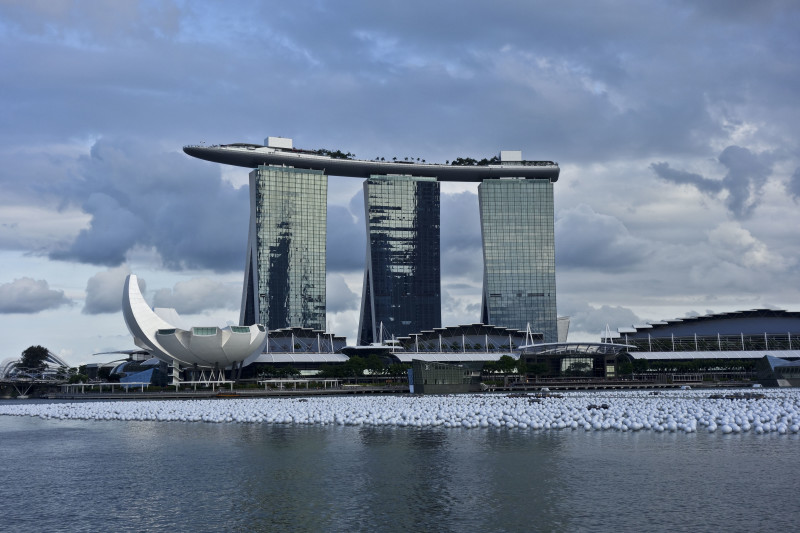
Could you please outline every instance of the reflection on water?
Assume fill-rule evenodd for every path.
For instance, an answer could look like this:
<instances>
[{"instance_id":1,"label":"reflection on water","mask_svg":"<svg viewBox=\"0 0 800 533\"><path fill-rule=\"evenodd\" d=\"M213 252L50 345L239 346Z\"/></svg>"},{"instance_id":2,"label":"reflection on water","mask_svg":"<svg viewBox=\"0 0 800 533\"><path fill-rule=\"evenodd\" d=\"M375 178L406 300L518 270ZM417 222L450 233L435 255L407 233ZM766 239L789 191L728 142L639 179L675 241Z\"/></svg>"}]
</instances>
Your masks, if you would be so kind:
<instances>
[{"instance_id":1,"label":"reflection on water","mask_svg":"<svg viewBox=\"0 0 800 533\"><path fill-rule=\"evenodd\" d=\"M777 512L773 503L787 500L797 487L793 469L779 467L797 453L797 436L679 434L387 428L324 427L136 422L51 421L32 418L0 417L0 438L4 461L1 491L3 531L74 531L167 529L205 531L396 531L419 530L456 531L578 531L611 530L662 531L666 529L720 530L759 530L768 516L771 530L791 529L799 517L790 507Z\"/></svg>"}]
</instances>

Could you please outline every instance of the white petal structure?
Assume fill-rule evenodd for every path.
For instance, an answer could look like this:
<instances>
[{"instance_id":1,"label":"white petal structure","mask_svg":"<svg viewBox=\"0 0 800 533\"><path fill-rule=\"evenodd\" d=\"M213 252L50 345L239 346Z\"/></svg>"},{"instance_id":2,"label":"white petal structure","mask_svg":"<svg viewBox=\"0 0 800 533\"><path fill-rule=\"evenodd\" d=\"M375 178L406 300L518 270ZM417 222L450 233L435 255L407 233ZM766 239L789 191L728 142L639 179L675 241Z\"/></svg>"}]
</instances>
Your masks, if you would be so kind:
<instances>
[{"instance_id":1,"label":"white petal structure","mask_svg":"<svg viewBox=\"0 0 800 533\"><path fill-rule=\"evenodd\" d=\"M126 279L123 294L123 317L136 345L151 352L151 354L169 363L176 361L186 366L213 367L225 368L235 363L240 363L251 355L261 353L267 342L266 330L263 325L216 327L193 327L187 330L178 328L163 319L151 309L142 295L138 285L137 275L130 275ZM161 310L161 315L178 317L174 310Z\"/></svg>"}]
</instances>

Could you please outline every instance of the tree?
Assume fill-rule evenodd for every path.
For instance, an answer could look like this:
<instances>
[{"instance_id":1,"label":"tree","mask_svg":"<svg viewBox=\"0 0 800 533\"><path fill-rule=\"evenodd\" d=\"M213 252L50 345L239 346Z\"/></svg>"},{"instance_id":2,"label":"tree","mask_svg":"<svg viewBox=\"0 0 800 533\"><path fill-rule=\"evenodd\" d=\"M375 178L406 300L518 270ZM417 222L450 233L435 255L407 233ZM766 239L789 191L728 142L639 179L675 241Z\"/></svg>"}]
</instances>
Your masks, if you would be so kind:
<instances>
[{"instance_id":1,"label":"tree","mask_svg":"<svg viewBox=\"0 0 800 533\"><path fill-rule=\"evenodd\" d=\"M365 362L365 368L369 371L371 375L375 376L380 375L384 373L384 365L379 356L375 354L370 354Z\"/></svg>"},{"instance_id":2,"label":"tree","mask_svg":"<svg viewBox=\"0 0 800 533\"><path fill-rule=\"evenodd\" d=\"M349 360L342 365L343 375L349 377L362 377L367 366L366 360L363 358L358 356L354 356L349 358Z\"/></svg>"},{"instance_id":3,"label":"tree","mask_svg":"<svg viewBox=\"0 0 800 533\"><path fill-rule=\"evenodd\" d=\"M45 348L39 345L31 346L23 351L19 363L17 363L17 367L35 370L43 370L46 366L45 362L50 352Z\"/></svg>"},{"instance_id":4,"label":"tree","mask_svg":"<svg viewBox=\"0 0 800 533\"><path fill-rule=\"evenodd\" d=\"M517 361L512 357L508 355L502 355L497 362L497 368L503 373L507 374L513 372L517 365Z\"/></svg>"},{"instance_id":5,"label":"tree","mask_svg":"<svg viewBox=\"0 0 800 533\"><path fill-rule=\"evenodd\" d=\"M68 383L73 384L80 383L84 383L88 382L89 379L87 375L77 373L79 374L73 374L69 376L69 378Z\"/></svg>"},{"instance_id":6,"label":"tree","mask_svg":"<svg viewBox=\"0 0 800 533\"><path fill-rule=\"evenodd\" d=\"M633 373L634 367L632 363L626 361L624 362L618 363L618 375L629 375Z\"/></svg>"},{"instance_id":7,"label":"tree","mask_svg":"<svg viewBox=\"0 0 800 533\"><path fill-rule=\"evenodd\" d=\"M301 374L297 369L292 366L282 366L278 367L274 370L276 376L282 378L290 378L294 376Z\"/></svg>"},{"instance_id":8,"label":"tree","mask_svg":"<svg viewBox=\"0 0 800 533\"><path fill-rule=\"evenodd\" d=\"M340 150L331 150L323 148L316 150L316 154L327 156L333 159L353 159L356 155L349 152L344 153Z\"/></svg>"},{"instance_id":9,"label":"tree","mask_svg":"<svg viewBox=\"0 0 800 533\"><path fill-rule=\"evenodd\" d=\"M411 364L396 363L392 363L388 368L388 374L392 377L398 378L399 377L403 377L407 376L407 372L410 367L411 369Z\"/></svg>"}]
</instances>

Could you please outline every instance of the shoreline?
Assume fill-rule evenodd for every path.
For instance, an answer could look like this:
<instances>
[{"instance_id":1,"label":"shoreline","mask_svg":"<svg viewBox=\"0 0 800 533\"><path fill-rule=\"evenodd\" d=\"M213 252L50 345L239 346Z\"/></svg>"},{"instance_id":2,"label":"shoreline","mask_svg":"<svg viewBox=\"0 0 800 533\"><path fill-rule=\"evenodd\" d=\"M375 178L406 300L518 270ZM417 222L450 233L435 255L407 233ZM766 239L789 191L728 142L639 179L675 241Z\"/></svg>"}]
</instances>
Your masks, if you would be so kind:
<instances>
[{"instance_id":1,"label":"shoreline","mask_svg":"<svg viewBox=\"0 0 800 533\"><path fill-rule=\"evenodd\" d=\"M233 398L223 402L208 398L185 402L159 401L103 402L0 402L0 415L61 420L139 421L266 424L277 425L396 427L527 430L643 431L693 433L703 430L707 432L797 435L800 431L800 389L773 389L753 395L738 394L709 396L707 391L688 390L666 391L654 395L646 391L588 391L549 395L503 394L498 393L410 396L390 395L328 396L281 398L265 401L263 397Z\"/></svg>"}]
</instances>

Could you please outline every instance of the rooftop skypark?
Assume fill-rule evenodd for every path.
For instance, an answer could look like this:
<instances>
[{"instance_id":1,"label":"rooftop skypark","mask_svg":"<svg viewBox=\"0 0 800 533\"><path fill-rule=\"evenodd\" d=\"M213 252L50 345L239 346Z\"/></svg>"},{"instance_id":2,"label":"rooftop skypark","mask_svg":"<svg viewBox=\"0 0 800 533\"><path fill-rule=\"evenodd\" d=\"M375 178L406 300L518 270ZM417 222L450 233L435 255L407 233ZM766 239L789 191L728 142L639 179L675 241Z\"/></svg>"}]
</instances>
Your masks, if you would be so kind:
<instances>
[{"instance_id":1,"label":"rooftop skypark","mask_svg":"<svg viewBox=\"0 0 800 533\"><path fill-rule=\"evenodd\" d=\"M291 138L268 137L265 145L242 143L218 145L191 145L183 147L184 152L194 157L214 162L249 168L256 168L261 165L286 166L322 171L329 175L333 175L366 178L372 175L407 175L433 177L440 181L480 182L486 179L509 178L536 179L546 179L552 182L557 181L560 169L554 161L523 161L521 151L502 151L497 157L478 159L460 157L446 163L428 163L423 160L406 157L401 161L394 157L388 162L383 157L370 160L356 159L353 153L327 149L307 150L293 147Z\"/></svg>"}]
</instances>

